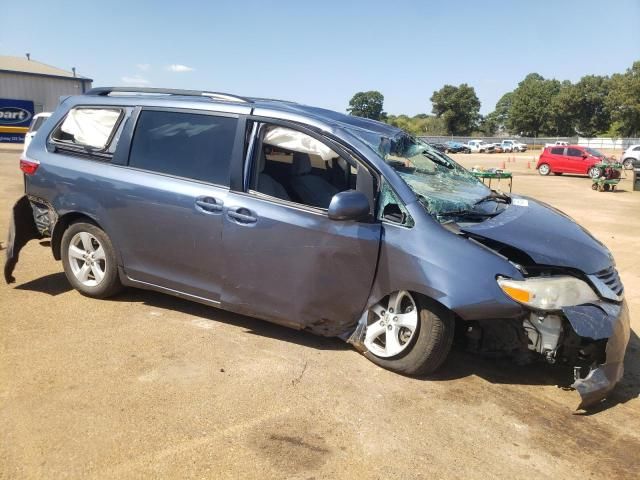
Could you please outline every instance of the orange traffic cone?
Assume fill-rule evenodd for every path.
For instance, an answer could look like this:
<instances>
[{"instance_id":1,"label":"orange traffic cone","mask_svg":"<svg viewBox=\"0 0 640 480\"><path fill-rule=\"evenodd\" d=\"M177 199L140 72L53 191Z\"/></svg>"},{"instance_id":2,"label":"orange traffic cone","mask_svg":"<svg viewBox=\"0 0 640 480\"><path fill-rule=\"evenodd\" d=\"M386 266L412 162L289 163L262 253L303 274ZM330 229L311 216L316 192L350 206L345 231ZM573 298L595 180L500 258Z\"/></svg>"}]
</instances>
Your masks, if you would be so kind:
<instances>
[{"instance_id":1,"label":"orange traffic cone","mask_svg":"<svg viewBox=\"0 0 640 480\"><path fill-rule=\"evenodd\" d=\"M527 168L529 169L533 168L531 166L531 162L527 162Z\"/></svg>"},{"instance_id":2,"label":"orange traffic cone","mask_svg":"<svg viewBox=\"0 0 640 480\"><path fill-rule=\"evenodd\" d=\"M503 160L501 167L503 169L507 168L506 167L505 163Z\"/></svg>"}]
</instances>

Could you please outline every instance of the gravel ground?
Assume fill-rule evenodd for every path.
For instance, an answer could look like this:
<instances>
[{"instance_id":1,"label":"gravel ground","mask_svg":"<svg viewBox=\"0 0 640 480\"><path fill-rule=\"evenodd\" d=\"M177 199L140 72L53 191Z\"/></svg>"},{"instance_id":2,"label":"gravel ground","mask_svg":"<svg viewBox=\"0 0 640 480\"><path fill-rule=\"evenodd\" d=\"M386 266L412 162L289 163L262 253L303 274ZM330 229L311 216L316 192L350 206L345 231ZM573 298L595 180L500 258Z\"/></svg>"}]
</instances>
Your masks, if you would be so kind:
<instances>
[{"instance_id":1,"label":"gravel ground","mask_svg":"<svg viewBox=\"0 0 640 480\"><path fill-rule=\"evenodd\" d=\"M322 338L155 293L131 290L109 301L91 300L71 290L49 248L33 241L24 250L15 273L17 284L0 287L0 478L391 478L636 478L640 467L640 341L634 332L627 355L625 377L609 401L589 415L574 415L578 394L555 386L564 380L558 371L544 365L517 367L503 360L487 360L454 351L439 374L429 379L406 378L380 369L338 340ZM574 217L612 249L625 285L635 332L640 332L640 215L640 192L632 192L630 179L623 180L620 193L594 193L586 177L565 176L542 178L527 166L533 154L516 154L516 162L506 162L510 155L458 155L464 165L502 166L515 171L514 191L543 199ZM10 207L23 191L17 153L0 153L0 232L7 232Z\"/></svg>"}]
</instances>

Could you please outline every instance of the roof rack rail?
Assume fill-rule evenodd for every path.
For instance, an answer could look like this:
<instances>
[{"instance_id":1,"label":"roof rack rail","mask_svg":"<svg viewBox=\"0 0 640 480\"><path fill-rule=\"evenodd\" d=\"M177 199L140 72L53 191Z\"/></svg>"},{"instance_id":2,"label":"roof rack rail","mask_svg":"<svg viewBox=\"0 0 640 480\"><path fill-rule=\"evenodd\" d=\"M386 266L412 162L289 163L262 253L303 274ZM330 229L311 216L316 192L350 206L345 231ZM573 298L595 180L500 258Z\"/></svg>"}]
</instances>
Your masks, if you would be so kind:
<instances>
[{"instance_id":1,"label":"roof rack rail","mask_svg":"<svg viewBox=\"0 0 640 480\"><path fill-rule=\"evenodd\" d=\"M249 98L225 93L194 90L170 89L143 87L96 87L86 92L85 95L100 96L108 96L114 93L123 93L146 94L165 95L188 96L206 97L217 100L234 102L253 103L253 101Z\"/></svg>"}]
</instances>

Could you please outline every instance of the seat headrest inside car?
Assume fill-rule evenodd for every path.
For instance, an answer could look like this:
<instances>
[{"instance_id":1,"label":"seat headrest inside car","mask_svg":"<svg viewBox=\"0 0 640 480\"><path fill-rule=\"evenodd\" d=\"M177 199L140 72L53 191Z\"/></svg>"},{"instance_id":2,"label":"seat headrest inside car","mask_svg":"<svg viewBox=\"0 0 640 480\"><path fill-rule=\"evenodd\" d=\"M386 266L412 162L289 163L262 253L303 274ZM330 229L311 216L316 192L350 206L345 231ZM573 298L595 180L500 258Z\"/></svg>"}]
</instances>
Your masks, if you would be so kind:
<instances>
[{"instance_id":1,"label":"seat headrest inside car","mask_svg":"<svg viewBox=\"0 0 640 480\"><path fill-rule=\"evenodd\" d=\"M310 159L309 155L304 153L294 152L293 156L292 173L293 176L298 176L307 174L311 172L312 168Z\"/></svg>"}]
</instances>

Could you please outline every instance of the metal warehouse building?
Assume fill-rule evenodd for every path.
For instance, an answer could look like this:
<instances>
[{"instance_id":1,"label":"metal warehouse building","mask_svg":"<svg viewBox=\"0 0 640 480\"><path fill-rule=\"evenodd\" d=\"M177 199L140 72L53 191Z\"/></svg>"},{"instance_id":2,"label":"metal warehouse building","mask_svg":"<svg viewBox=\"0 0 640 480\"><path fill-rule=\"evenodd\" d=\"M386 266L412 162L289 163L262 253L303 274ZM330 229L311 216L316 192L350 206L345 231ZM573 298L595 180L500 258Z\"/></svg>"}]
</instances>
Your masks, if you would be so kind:
<instances>
[{"instance_id":1,"label":"metal warehouse building","mask_svg":"<svg viewBox=\"0 0 640 480\"><path fill-rule=\"evenodd\" d=\"M92 79L77 75L74 68L71 72L24 57L0 56L0 130L0 134L12 132L22 137L31 118L34 114L44 111L53 111L58 104L60 96L81 94L90 89L92 84ZM20 141L17 136L10 139L0 137L0 141Z\"/></svg>"}]
</instances>

